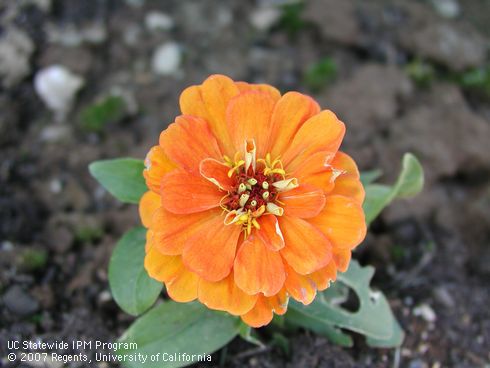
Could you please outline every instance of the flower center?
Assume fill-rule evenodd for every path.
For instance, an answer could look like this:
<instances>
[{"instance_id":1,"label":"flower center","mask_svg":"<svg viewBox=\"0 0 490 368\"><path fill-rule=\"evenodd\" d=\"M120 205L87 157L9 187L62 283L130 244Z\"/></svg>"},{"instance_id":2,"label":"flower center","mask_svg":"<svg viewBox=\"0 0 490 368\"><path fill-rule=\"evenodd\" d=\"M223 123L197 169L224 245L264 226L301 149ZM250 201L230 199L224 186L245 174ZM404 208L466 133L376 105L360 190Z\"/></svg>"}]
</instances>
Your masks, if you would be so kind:
<instances>
[{"instance_id":1,"label":"flower center","mask_svg":"<svg viewBox=\"0 0 490 368\"><path fill-rule=\"evenodd\" d=\"M295 178L287 178L282 163L278 157L274 161L268 153L265 158L256 160L255 155L255 145L253 141L247 141L245 145L245 154L242 160L242 152L237 152L233 160L226 156L224 157L225 163L230 169L227 176L234 179L235 184L221 202L221 206L227 213L225 219L225 225L235 224L242 226L246 236L250 235L252 228L260 228L257 219L265 214L282 216L284 212L282 204L278 198L280 193L296 188L299 184Z\"/></svg>"}]
</instances>

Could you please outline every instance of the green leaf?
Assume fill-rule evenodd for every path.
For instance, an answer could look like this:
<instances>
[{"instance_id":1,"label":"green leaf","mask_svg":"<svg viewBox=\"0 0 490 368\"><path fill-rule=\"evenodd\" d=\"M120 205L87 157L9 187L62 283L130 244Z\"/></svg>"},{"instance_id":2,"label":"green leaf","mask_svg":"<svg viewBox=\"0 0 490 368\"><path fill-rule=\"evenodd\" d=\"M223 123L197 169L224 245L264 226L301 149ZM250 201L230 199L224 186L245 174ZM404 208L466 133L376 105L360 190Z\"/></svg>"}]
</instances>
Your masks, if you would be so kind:
<instances>
[{"instance_id":1,"label":"green leaf","mask_svg":"<svg viewBox=\"0 0 490 368\"><path fill-rule=\"evenodd\" d=\"M123 359L125 355L128 356L139 353L147 356L160 353L160 360L155 362L147 361L144 365L139 362L128 362L124 363L126 367L165 368L185 366L197 361L198 357L184 361L163 361L162 355L169 357L175 354L200 355L212 353L228 343L239 333L239 320L235 317L225 313L212 311L201 304L196 302L190 303L178 303L171 301L167 301L154 308L134 322L119 340L124 343L136 343L137 347L117 350L117 354Z\"/></svg>"},{"instance_id":2,"label":"green leaf","mask_svg":"<svg viewBox=\"0 0 490 368\"><path fill-rule=\"evenodd\" d=\"M403 333L399 327L397 322L385 297L381 292L372 290L369 285L374 273L374 268L370 266L362 267L355 261L351 261L350 267L346 273L338 275L337 283L341 283L354 291L359 300L359 309L353 313L341 307L339 303L343 302L345 293L339 291L339 286L329 288L325 291L320 293L310 305L306 306L294 301L290 303L289 311L286 316L289 323L309 329L326 336L334 342L346 346L352 346L352 341L351 337L342 332L340 328L356 332L364 335L368 338L367 342L377 346L391 347L400 345L403 339Z\"/></svg>"},{"instance_id":3,"label":"green leaf","mask_svg":"<svg viewBox=\"0 0 490 368\"><path fill-rule=\"evenodd\" d=\"M386 185L378 184L370 184L365 187L366 197L363 205L366 221L368 224L374 220L384 208L397 198L409 198L414 196L422 190L424 182L424 175L422 166L415 156L410 153L406 153L403 158L402 165L402 169L395 184L391 187Z\"/></svg>"},{"instance_id":4,"label":"green leaf","mask_svg":"<svg viewBox=\"0 0 490 368\"><path fill-rule=\"evenodd\" d=\"M382 175L382 171L380 169L377 169L373 170L361 172L360 177L361 183L362 183L364 187L372 183L376 180Z\"/></svg>"},{"instance_id":5,"label":"green leaf","mask_svg":"<svg viewBox=\"0 0 490 368\"><path fill-rule=\"evenodd\" d=\"M246 324L242 321L240 321L239 328L239 334L241 338L248 342L258 346L264 346L264 345L256 335L254 332L255 332L250 326Z\"/></svg>"},{"instance_id":6,"label":"green leaf","mask_svg":"<svg viewBox=\"0 0 490 368\"><path fill-rule=\"evenodd\" d=\"M109 282L112 294L118 305L127 313L135 316L144 312L154 304L162 289L163 284L149 277L144 267L145 247L145 243L146 229L139 227L128 231L119 241L112 255L109 266Z\"/></svg>"},{"instance_id":7,"label":"green leaf","mask_svg":"<svg viewBox=\"0 0 490 368\"><path fill-rule=\"evenodd\" d=\"M107 124L120 120L124 116L126 108L125 100L120 96L110 95L96 103L83 109L80 116L82 128L89 132L101 132Z\"/></svg>"},{"instance_id":8,"label":"green leaf","mask_svg":"<svg viewBox=\"0 0 490 368\"><path fill-rule=\"evenodd\" d=\"M144 165L143 161L131 158L121 158L117 159L105 160L93 162L89 166L89 170L92 176L107 190L120 201L128 203L138 203L142 195L148 190L143 175Z\"/></svg>"}]
</instances>

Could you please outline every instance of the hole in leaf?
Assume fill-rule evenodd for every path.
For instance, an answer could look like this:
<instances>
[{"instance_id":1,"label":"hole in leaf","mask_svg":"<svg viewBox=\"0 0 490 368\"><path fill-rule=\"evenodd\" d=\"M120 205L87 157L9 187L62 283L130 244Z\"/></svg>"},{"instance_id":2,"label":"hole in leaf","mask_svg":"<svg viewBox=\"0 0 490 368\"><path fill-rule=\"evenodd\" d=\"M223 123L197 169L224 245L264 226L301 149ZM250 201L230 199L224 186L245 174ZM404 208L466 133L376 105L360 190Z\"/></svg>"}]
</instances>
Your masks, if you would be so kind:
<instances>
[{"instance_id":1,"label":"hole in leaf","mask_svg":"<svg viewBox=\"0 0 490 368\"><path fill-rule=\"evenodd\" d=\"M348 291L348 295L346 301L340 305L343 309L345 309L350 312L354 313L358 311L360 308L360 302L359 298L355 292L351 289L349 287Z\"/></svg>"}]
</instances>

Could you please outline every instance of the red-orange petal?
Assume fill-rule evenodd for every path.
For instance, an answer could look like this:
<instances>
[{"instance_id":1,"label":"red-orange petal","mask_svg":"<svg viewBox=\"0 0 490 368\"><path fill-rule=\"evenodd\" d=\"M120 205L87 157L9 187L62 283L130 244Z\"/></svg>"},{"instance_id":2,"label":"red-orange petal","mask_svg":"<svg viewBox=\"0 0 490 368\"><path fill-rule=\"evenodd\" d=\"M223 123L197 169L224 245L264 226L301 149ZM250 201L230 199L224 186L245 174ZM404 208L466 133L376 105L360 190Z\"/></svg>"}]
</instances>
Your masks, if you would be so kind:
<instances>
[{"instance_id":1,"label":"red-orange petal","mask_svg":"<svg viewBox=\"0 0 490 368\"><path fill-rule=\"evenodd\" d=\"M339 151L335 156L330 165L343 172L336 178L334 186L330 194L341 195L355 199L358 203L362 204L365 197L365 191L360 179L359 171L355 162L349 155Z\"/></svg>"},{"instance_id":2,"label":"red-orange petal","mask_svg":"<svg viewBox=\"0 0 490 368\"><path fill-rule=\"evenodd\" d=\"M190 174L184 171L176 170L164 176L162 183L162 204L164 208L173 213L178 214L186 214L203 211L218 207L224 194L214 185L203 177Z\"/></svg>"},{"instance_id":3,"label":"red-orange petal","mask_svg":"<svg viewBox=\"0 0 490 368\"><path fill-rule=\"evenodd\" d=\"M303 123L313 116L320 112L320 106L311 98L303 94L296 92L289 92L282 96L275 106L271 119L271 136L269 149L273 158L283 154L290 144L293 138Z\"/></svg>"},{"instance_id":4,"label":"red-orange petal","mask_svg":"<svg viewBox=\"0 0 490 368\"><path fill-rule=\"evenodd\" d=\"M205 178L220 188L227 191L231 191L235 184L235 180L227 175L230 168L223 163L217 160L210 158L208 158L201 161L200 166L200 174Z\"/></svg>"},{"instance_id":5,"label":"red-orange petal","mask_svg":"<svg viewBox=\"0 0 490 368\"><path fill-rule=\"evenodd\" d=\"M322 291L329 287L330 283L331 282L336 280L337 271L337 267L334 260L332 260L326 266L315 272L307 276L314 282L318 291Z\"/></svg>"},{"instance_id":6,"label":"red-orange petal","mask_svg":"<svg viewBox=\"0 0 490 368\"><path fill-rule=\"evenodd\" d=\"M244 92L252 90L255 91L267 92L274 101L278 101L281 97L281 95L279 91L274 87L270 85L266 84L251 84L246 82L240 81L236 82L235 83L238 88L239 88L240 92Z\"/></svg>"},{"instance_id":7,"label":"red-orange petal","mask_svg":"<svg viewBox=\"0 0 490 368\"><path fill-rule=\"evenodd\" d=\"M227 277L220 281L216 282L210 282L203 279L200 280L198 294L199 301L211 309L225 311L234 315L241 315L246 313L252 309L256 302L258 295L249 295L236 286L236 282L235 284L233 273L230 273Z\"/></svg>"},{"instance_id":8,"label":"red-orange petal","mask_svg":"<svg viewBox=\"0 0 490 368\"><path fill-rule=\"evenodd\" d=\"M264 243L269 249L273 251L277 251L283 248L285 244L283 235L278 222L276 216L272 215L265 215L260 217L258 221L261 228L256 231L257 236L261 238Z\"/></svg>"},{"instance_id":9,"label":"red-orange petal","mask_svg":"<svg viewBox=\"0 0 490 368\"><path fill-rule=\"evenodd\" d=\"M292 190L286 192L280 195L279 199L284 205L284 214L288 216L304 218L310 218L318 215L325 205L325 196L323 190L308 184L301 184L300 186Z\"/></svg>"},{"instance_id":10,"label":"red-orange petal","mask_svg":"<svg viewBox=\"0 0 490 368\"><path fill-rule=\"evenodd\" d=\"M363 209L357 201L351 198L337 195L327 195L325 206L317 217L309 219L309 222L322 231L330 240L333 246L337 248L351 249L358 245L364 238L366 234L366 226Z\"/></svg>"},{"instance_id":11,"label":"red-orange petal","mask_svg":"<svg viewBox=\"0 0 490 368\"><path fill-rule=\"evenodd\" d=\"M198 291L199 277L194 273L189 271L183 267L175 278L170 281L165 283L166 289L169 297L175 301L179 302L184 303L192 301L196 299L198 295Z\"/></svg>"},{"instance_id":12,"label":"red-orange petal","mask_svg":"<svg viewBox=\"0 0 490 368\"><path fill-rule=\"evenodd\" d=\"M285 239L285 247L280 250L282 256L295 271L302 275L309 274L319 269L327 264L330 260L332 256L331 251L331 245L329 241L323 233L305 220L293 217L284 216L279 219L279 223Z\"/></svg>"},{"instance_id":13,"label":"red-orange petal","mask_svg":"<svg viewBox=\"0 0 490 368\"><path fill-rule=\"evenodd\" d=\"M171 162L164 152L161 146L154 146L148 153L145 160L145 169L143 173L146 183L149 189L159 194L161 189L161 183L163 176L171 171L176 168L175 164Z\"/></svg>"},{"instance_id":14,"label":"red-orange petal","mask_svg":"<svg viewBox=\"0 0 490 368\"><path fill-rule=\"evenodd\" d=\"M152 191L147 191L141 198L139 204L139 213L142 223L144 227L148 228L150 227L152 218L157 209L161 207L161 196Z\"/></svg>"},{"instance_id":15,"label":"red-orange petal","mask_svg":"<svg viewBox=\"0 0 490 368\"><path fill-rule=\"evenodd\" d=\"M259 295L259 296L255 305L249 312L241 316L241 319L247 324L252 327L257 328L264 326L271 322L273 316L273 312L271 307L267 299L263 295Z\"/></svg>"},{"instance_id":16,"label":"red-orange petal","mask_svg":"<svg viewBox=\"0 0 490 368\"><path fill-rule=\"evenodd\" d=\"M209 128L207 123L204 119L187 115L176 117L175 123L170 124L167 129L162 132L160 136L160 144L164 150L166 155L174 162L187 171L195 173L199 172L199 165L202 160L208 158L216 158L221 159L222 155L218 146L216 139Z\"/></svg>"},{"instance_id":17,"label":"red-orange petal","mask_svg":"<svg viewBox=\"0 0 490 368\"><path fill-rule=\"evenodd\" d=\"M241 230L241 226L231 225L224 225L222 216L216 216L207 222L191 237L187 241L184 247L183 254L184 265L204 279L213 282L220 281L230 274L233 264L238 240Z\"/></svg>"},{"instance_id":18,"label":"red-orange petal","mask_svg":"<svg viewBox=\"0 0 490 368\"><path fill-rule=\"evenodd\" d=\"M147 251L144 261L144 266L150 277L162 282L168 282L176 278L179 273L183 267L182 261L180 256L172 256L164 255L154 247L150 247Z\"/></svg>"},{"instance_id":19,"label":"red-orange petal","mask_svg":"<svg viewBox=\"0 0 490 368\"><path fill-rule=\"evenodd\" d=\"M220 216L220 210L214 210L182 215L175 214L168 211L161 206L154 214L151 222L152 236L151 240L153 245L161 252L168 255L178 255L182 254L185 242L191 236L200 228L202 224L215 216Z\"/></svg>"},{"instance_id":20,"label":"red-orange petal","mask_svg":"<svg viewBox=\"0 0 490 368\"><path fill-rule=\"evenodd\" d=\"M287 170L292 172L306 160L310 156L321 151L331 152L332 154L336 153L342 141L345 131L345 125L338 119L334 113L329 110L324 110L306 121L297 132L288 148L283 155L282 161Z\"/></svg>"},{"instance_id":21,"label":"red-orange petal","mask_svg":"<svg viewBox=\"0 0 490 368\"><path fill-rule=\"evenodd\" d=\"M289 294L296 300L306 305L310 304L314 299L316 295L317 290L315 282L307 275L301 275L296 272L291 267L287 266L287 277L285 282L285 286Z\"/></svg>"},{"instance_id":22,"label":"red-orange petal","mask_svg":"<svg viewBox=\"0 0 490 368\"><path fill-rule=\"evenodd\" d=\"M286 313L289 299L289 297L285 288L283 288L280 292L273 296L267 297L266 298L267 301L269 305L275 314L282 315Z\"/></svg>"},{"instance_id":23,"label":"red-orange petal","mask_svg":"<svg viewBox=\"0 0 490 368\"><path fill-rule=\"evenodd\" d=\"M244 145L246 140L253 139L257 148L257 157L265 157L270 131L270 120L275 103L268 93L256 91L248 91L240 94L232 99L229 104L226 113L226 119L233 143L237 150L243 150Z\"/></svg>"},{"instance_id":24,"label":"red-orange petal","mask_svg":"<svg viewBox=\"0 0 490 368\"><path fill-rule=\"evenodd\" d=\"M218 141L218 144L223 154L233 157L235 150L231 141L227 126L225 117L226 109L231 98L239 94L239 89L231 79L222 75L211 75L199 86L192 86L183 91L180 98L180 105L182 113L201 117L207 120L211 129Z\"/></svg>"},{"instance_id":25,"label":"red-orange petal","mask_svg":"<svg viewBox=\"0 0 490 368\"><path fill-rule=\"evenodd\" d=\"M351 258L352 255L351 250L347 249L335 248L334 247L332 256L338 270L338 271L343 272L347 271Z\"/></svg>"},{"instance_id":26,"label":"red-orange petal","mask_svg":"<svg viewBox=\"0 0 490 368\"><path fill-rule=\"evenodd\" d=\"M285 281L285 276L284 267L281 256L277 251L271 251L258 236L251 236L241 244L235 259L234 266L234 273L235 281L239 288L248 294L253 295L261 292L266 296L270 296L274 295L280 291Z\"/></svg>"}]
</instances>

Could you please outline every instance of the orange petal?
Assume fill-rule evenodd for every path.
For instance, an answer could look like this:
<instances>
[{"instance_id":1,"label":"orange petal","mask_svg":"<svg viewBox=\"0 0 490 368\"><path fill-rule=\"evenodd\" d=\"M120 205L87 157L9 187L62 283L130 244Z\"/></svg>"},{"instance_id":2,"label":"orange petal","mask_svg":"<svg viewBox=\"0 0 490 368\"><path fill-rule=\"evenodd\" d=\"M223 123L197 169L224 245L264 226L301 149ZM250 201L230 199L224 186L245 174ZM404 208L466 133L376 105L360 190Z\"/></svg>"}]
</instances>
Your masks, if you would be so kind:
<instances>
[{"instance_id":1,"label":"orange petal","mask_svg":"<svg viewBox=\"0 0 490 368\"><path fill-rule=\"evenodd\" d=\"M345 153L338 151L331 163L335 168L343 172L335 181L334 187L330 194L337 194L355 199L358 203L362 204L365 197L365 191L360 179L358 168L353 159Z\"/></svg>"},{"instance_id":2,"label":"orange petal","mask_svg":"<svg viewBox=\"0 0 490 368\"><path fill-rule=\"evenodd\" d=\"M273 158L277 157L285 151L291 143L292 139L303 123L313 116L319 113L320 109L319 105L310 97L297 92L288 92L277 102L272 115L270 145L269 149Z\"/></svg>"},{"instance_id":3,"label":"orange petal","mask_svg":"<svg viewBox=\"0 0 490 368\"><path fill-rule=\"evenodd\" d=\"M186 267L195 272L205 280L213 282L221 280L230 274L233 264L238 240L241 230L241 226L231 225L224 225L222 216L216 216L207 222L191 237L186 242L183 253L183 260Z\"/></svg>"},{"instance_id":4,"label":"orange petal","mask_svg":"<svg viewBox=\"0 0 490 368\"><path fill-rule=\"evenodd\" d=\"M169 158L165 154L161 146L154 146L148 153L145 160L145 169L143 173L148 188L156 193L160 193L161 186L161 182L164 175L169 172L176 168L175 164L171 162Z\"/></svg>"},{"instance_id":5,"label":"orange petal","mask_svg":"<svg viewBox=\"0 0 490 368\"><path fill-rule=\"evenodd\" d=\"M236 284L249 295L253 295L260 292L267 296L274 295L280 291L285 281L285 275L284 268L281 256L278 252L271 251L258 236L250 236L240 247L235 259L234 266L234 275Z\"/></svg>"},{"instance_id":6,"label":"orange petal","mask_svg":"<svg viewBox=\"0 0 490 368\"><path fill-rule=\"evenodd\" d=\"M296 300L306 305L310 304L314 299L316 295L317 290L315 282L307 275L301 275L296 272L290 267L286 265L287 273L287 277L285 283L286 288L289 294Z\"/></svg>"},{"instance_id":7,"label":"orange petal","mask_svg":"<svg viewBox=\"0 0 490 368\"><path fill-rule=\"evenodd\" d=\"M302 184L298 187L280 195L279 200L284 203L284 215L303 218L309 218L317 216L325 205L325 196L323 190L308 184Z\"/></svg>"},{"instance_id":8,"label":"orange petal","mask_svg":"<svg viewBox=\"0 0 490 368\"><path fill-rule=\"evenodd\" d=\"M366 234L366 225L363 210L361 206L356 200L346 197L335 195L327 196L325 206L318 216L309 220L310 223L314 225L324 233L330 240L333 246L337 248L351 249L358 245L364 238Z\"/></svg>"},{"instance_id":9,"label":"orange petal","mask_svg":"<svg viewBox=\"0 0 490 368\"><path fill-rule=\"evenodd\" d=\"M200 176L193 175L183 171L176 170L165 176L162 181L162 205L169 211L178 214L186 214L203 211L213 208L218 207L221 199L225 193L220 192L218 188L207 180Z\"/></svg>"},{"instance_id":10,"label":"orange petal","mask_svg":"<svg viewBox=\"0 0 490 368\"><path fill-rule=\"evenodd\" d=\"M202 160L208 158L221 158L222 156L216 140L208 126L207 122L200 118L186 115L177 117L175 123L170 124L168 128L161 133L160 138L160 144L168 157L182 168L188 171L197 173L199 170L199 165Z\"/></svg>"},{"instance_id":11,"label":"orange petal","mask_svg":"<svg viewBox=\"0 0 490 368\"><path fill-rule=\"evenodd\" d=\"M195 86L187 88L181 95L180 100L180 105L182 113L201 117L207 120L211 129L218 141L218 144L223 154L227 154L229 157L233 157L235 150L230 139L225 118L226 109L231 98L239 94L239 89L231 79L222 75L212 75L205 80L201 86Z\"/></svg>"},{"instance_id":12,"label":"orange petal","mask_svg":"<svg viewBox=\"0 0 490 368\"><path fill-rule=\"evenodd\" d=\"M335 262L337 269L341 272L345 272L348 268L350 262L351 256L351 250L347 249L334 248L333 251L333 259Z\"/></svg>"},{"instance_id":13,"label":"orange petal","mask_svg":"<svg viewBox=\"0 0 490 368\"><path fill-rule=\"evenodd\" d=\"M334 113L329 110L325 110L310 118L303 124L294 137L289 147L285 152L282 161L288 171L293 171L311 155L321 151L325 151L334 154L336 153L342 141L345 131L345 125L338 119Z\"/></svg>"},{"instance_id":14,"label":"orange petal","mask_svg":"<svg viewBox=\"0 0 490 368\"><path fill-rule=\"evenodd\" d=\"M160 252L155 247L151 247L147 251L144 261L144 266L150 277L162 282L168 282L176 278L183 267L182 261L180 256L171 256L165 255Z\"/></svg>"},{"instance_id":15,"label":"orange petal","mask_svg":"<svg viewBox=\"0 0 490 368\"><path fill-rule=\"evenodd\" d=\"M317 290L320 291L324 290L328 288L331 282L336 280L337 271L337 267L334 260L332 260L326 266L319 270L309 275L309 278L315 282Z\"/></svg>"},{"instance_id":16,"label":"orange petal","mask_svg":"<svg viewBox=\"0 0 490 368\"><path fill-rule=\"evenodd\" d=\"M321 151L312 155L305 160L302 165L298 166L290 176L297 178L300 183L312 185L322 189L326 193L333 191L335 179L340 175L340 171L336 169L331 165L331 161L333 160L334 156L331 152Z\"/></svg>"},{"instance_id":17,"label":"orange petal","mask_svg":"<svg viewBox=\"0 0 490 368\"><path fill-rule=\"evenodd\" d=\"M269 94L273 99L273 100L277 102L280 99L281 95L279 91L274 87L267 84L250 84L246 82L238 81L239 82L235 82L236 86L239 88L240 92L244 92L252 90L257 91L265 92Z\"/></svg>"},{"instance_id":18,"label":"orange petal","mask_svg":"<svg viewBox=\"0 0 490 368\"><path fill-rule=\"evenodd\" d=\"M283 288L280 292L275 295L270 297L266 297L266 299L269 305L275 314L282 315L286 313L289 299L288 295L285 288Z\"/></svg>"},{"instance_id":19,"label":"orange petal","mask_svg":"<svg viewBox=\"0 0 490 368\"><path fill-rule=\"evenodd\" d=\"M260 229L256 231L257 236L261 238L264 243L269 249L273 251L277 251L283 248L285 244L283 236L277 220L276 216L270 215L260 216L260 218L258 221L260 225Z\"/></svg>"},{"instance_id":20,"label":"orange petal","mask_svg":"<svg viewBox=\"0 0 490 368\"><path fill-rule=\"evenodd\" d=\"M248 295L239 288L237 286L234 280L233 273L231 273L224 279L217 282L210 282L203 279L200 280L198 293L199 301L211 309L225 311L234 315L241 315L247 313L255 305L258 295Z\"/></svg>"},{"instance_id":21,"label":"orange petal","mask_svg":"<svg viewBox=\"0 0 490 368\"><path fill-rule=\"evenodd\" d=\"M279 251L284 258L295 271L303 275L311 273L326 265L331 260L331 245L329 241L323 233L305 220L293 217L284 216L279 219L279 223L285 239L285 247Z\"/></svg>"},{"instance_id":22,"label":"orange petal","mask_svg":"<svg viewBox=\"0 0 490 368\"><path fill-rule=\"evenodd\" d=\"M227 191L231 191L236 181L228 176L228 172L230 168L221 162L212 158L208 158L201 161L200 166L200 174L205 178L220 188Z\"/></svg>"},{"instance_id":23,"label":"orange petal","mask_svg":"<svg viewBox=\"0 0 490 368\"><path fill-rule=\"evenodd\" d=\"M151 220L156 210L161 207L161 196L151 191L147 191L141 198L139 205L139 213L143 226L149 228L151 224Z\"/></svg>"},{"instance_id":24,"label":"orange petal","mask_svg":"<svg viewBox=\"0 0 490 368\"><path fill-rule=\"evenodd\" d=\"M151 222L152 236L151 242L161 253L169 255L179 255L183 252L184 245L188 238L194 234L200 227L204 223L213 217L221 215L219 210L199 212L185 215L178 215L170 212L161 206L154 214Z\"/></svg>"},{"instance_id":25,"label":"orange petal","mask_svg":"<svg viewBox=\"0 0 490 368\"><path fill-rule=\"evenodd\" d=\"M257 149L257 157L264 157L266 152L270 130L270 121L275 102L268 93L252 91L248 91L240 94L231 100L228 106L226 114L226 119L232 140L237 150L243 148L245 140L254 139Z\"/></svg>"},{"instance_id":26,"label":"orange petal","mask_svg":"<svg viewBox=\"0 0 490 368\"><path fill-rule=\"evenodd\" d=\"M189 271L183 266L180 271L175 278L170 281L165 283L166 289L169 297L175 301L184 303L189 302L196 299L198 295L198 291L199 277L194 273Z\"/></svg>"},{"instance_id":27,"label":"orange petal","mask_svg":"<svg viewBox=\"0 0 490 368\"><path fill-rule=\"evenodd\" d=\"M271 322L273 316L273 312L271 307L267 299L263 295L259 295L259 296L255 305L249 312L241 316L242 320L247 324L252 327L257 328L264 326Z\"/></svg>"}]
</instances>

